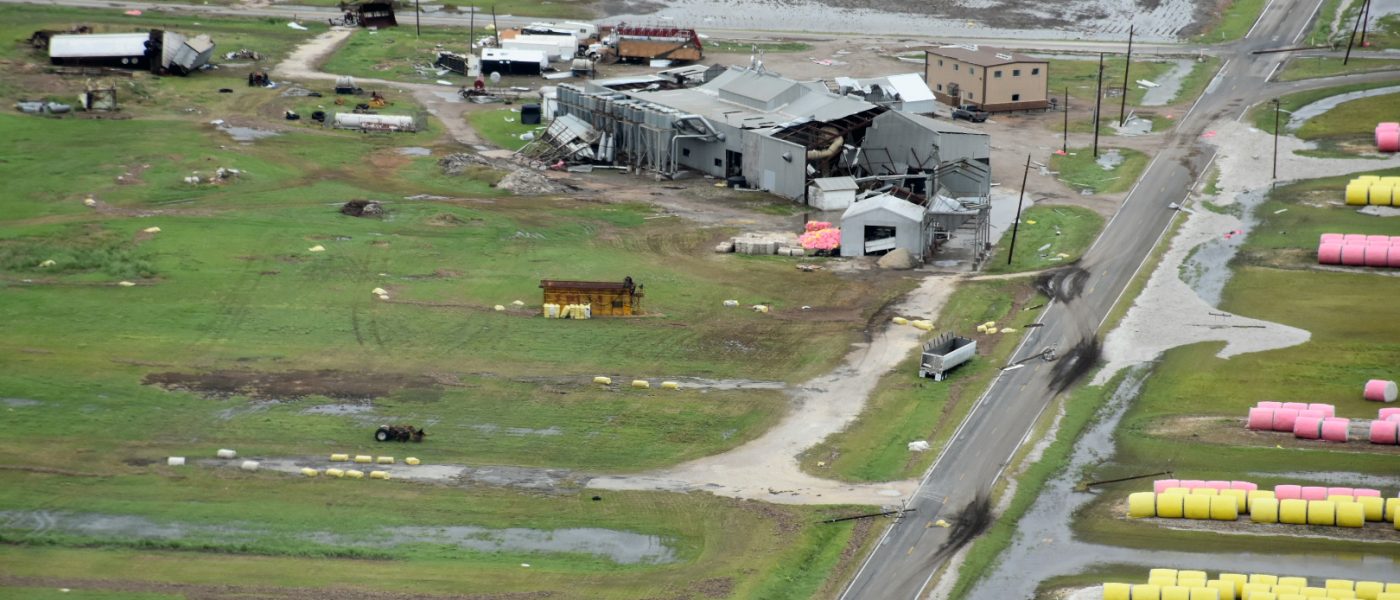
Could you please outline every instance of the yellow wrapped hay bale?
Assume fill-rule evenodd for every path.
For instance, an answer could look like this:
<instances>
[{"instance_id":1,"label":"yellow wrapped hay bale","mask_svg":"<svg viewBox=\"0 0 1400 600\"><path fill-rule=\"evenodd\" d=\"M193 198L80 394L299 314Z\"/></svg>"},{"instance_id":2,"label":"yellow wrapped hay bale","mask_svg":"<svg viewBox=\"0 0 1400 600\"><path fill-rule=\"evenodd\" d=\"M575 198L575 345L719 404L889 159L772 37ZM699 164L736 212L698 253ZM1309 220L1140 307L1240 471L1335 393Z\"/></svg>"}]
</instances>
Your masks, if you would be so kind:
<instances>
[{"instance_id":1,"label":"yellow wrapped hay bale","mask_svg":"<svg viewBox=\"0 0 1400 600\"><path fill-rule=\"evenodd\" d=\"M1131 585L1123 583L1103 583L1103 600L1131 600Z\"/></svg>"},{"instance_id":2,"label":"yellow wrapped hay bale","mask_svg":"<svg viewBox=\"0 0 1400 600\"><path fill-rule=\"evenodd\" d=\"M1400 498L1389 498L1385 500L1383 521L1392 523L1397 521L1397 514L1400 514Z\"/></svg>"},{"instance_id":3,"label":"yellow wrapped hay bale","mask_svg":"<svg viewBox=\"0 0 1400 600\"><path fill-rule=\"evenodd\" d=\"M1307 524L1312 525L1335 525L1336 519L1336 504L1332 502L1323 500L1325 501L1309 501L1307 509Z\"/></svg>"},{"instance_id":4,"label":"yellow wrapped hay bale","mask_svg":"<svg viewBox=\"0 0 1400 600\"><path fill-rule=\"evenodd\" d=\"M1156 494L1149 492L1137 492L1129 495L1128 501L1129 511L1129 517L1134 518L1147 518L1156 516Z\"/></svg>"},{"instance_id":5,"label":"yellow wrapped hay bale","mask_svg":"<svg viewBox=\"0 0 1400 600\"><path fill-rule=\"evenodd\" d=\"M1212 520L1225 521L1233 521L1238 519L1238 511L1236 499L1229 496L1217 496L1210 498L1209 515Z\"/></svg>"},{"instance_id":6,"label":"yellow wrapped hay bale","mask_svg":"<svg viewBox=\"0 0 1400 600\"><path fill-rule=\"evenodd\" d=\"M1177 585L1176 577L1166 576L1153 576L1148 579L1147 583L1162 588L1169 586L1173 586Z\"/></svg>"},{"instance_id":7,"label":"yellow wrapped hay bale","mask_svg":"<svg viewBox=\"0 0 1400 600\"><path fill-rule=\"evenodd\" d=\"M1183 586L1194 587L1204 586L1208 576L1205 571L1195 570L1180 570L1178 573L1178 584Z\"/></svg>"},{"instance_id":8,"label":"yellow wrapped hay bale","mask_svg":"<svg viewBox=\"0 0 1400 600\"><path fill-rule=\"evenodd\" d=\"M1160 600L1160 587L1149 584L1137 584L1132 586L1131 595L1131 600Z\"/></svg>"},{"instance_id":9,"label":"yellow wrapped hay bale","mask_svg":"<svg viewBox=\"0 0 1400 600\"><path fill-rule=\"evenodd\" d=\"M1351 495L1337 495L1335 494L1327 496L1326 500L1338 504L1356 502L1355 497Z\"/></svg>"},{"instance_id":10,"label":"yellow wrapped hay bale","mask_svg":"<svg viewBox=\"0 0 1400 600\"><path fill-rule=\"evenodd\" d=\"M1357 502L1363 509L1364 516L1366 521L1375 522L1379 522L1383 520L1384 506L1384 499L1379 497L1366 496L1357 498Z\"/></svg>"},{"instance_id":11,"label":"yellow wrapped hay bale","mask_svg":"<svg viewBox=\"0 0 1400 600\"><path fill-rule=\"evenodd\" d=\"M1201 520L1206 520L1210 519L1210 515L1211 497L1200 495L1192 495L1184 497L1184 515L1186 519Z\"/></svg>"},{"instance_id":12,"label":"yellow wrapped hay bale","mask_svg":"<svg viewBox=\"0 0 1400 600\"><path fill-rule=\"evenodd\" d=\"M379 456L375 459L377 464L395 464L395 458L391 456Z\"/></svg>"},{"instance_id":13,"label":"yellow wrapped hay bale","mask_svg":"<svg viewBox=\"0 0 1400 600\"><path fill-rule=\"evenodd\" d=\"M1327 598L1334 600L1354 600L1356 597L1354 591L1337 589L1338 590L1327 590Z\"/></svg>"},{"instance_id":14,"label":"yellow wrapped hay bale","mask_svg":"<svg viewBox=\"0 0 1400 600\"><path fill-rule=\"evenodd\" d=\"M914 320L910 321L910 325L923 331L932 331L934 327L931 321L925 320ZM991 330L988 330L987 333L995 333Z\"/></svg>"},{"instance_id":15,"label":"yellow wrapped hay bale","mask_svg":"<svg viewBox=\"0 0 1400 600\"><path fill-rule=\"evenodd\" d=\"M335 462L346 462L350 460L349 454L343 454L337 453L335 454L331 454L329 460Z\"/></svg>"},{"instance_id":16,"label":"yellow wrapped hay bale","mask_svg":"<svg viewBox=\"0 0 1400 600\"><path fill-rule=\"evenodd\" d=\"M892 318L892 323L899 325L906 325L910 322L906 317L896 316Z\"/></svg>"},{"instance_id":17,"label":"yellow wrapped hay bale","mask_svg":"<svg viewBox=\"0 0 1400 600\"><path fill-rule=\"evenodd\" d=\"M1262 584L1272 587L1277 584L1278 577L1276 575L1268 574L1250 574L1249 583Z\"/></svg>"},{"instance_id":18,"label":"yellow wrapped hay bale","mask_svg":"<svg viewBox=\"0 0 1400 600\"><path fill-rule=\"evenodd\" d=\"M1335 520L1336 525L1340 527L1360 528L1364 526L1365 522L1365 510L1360 503L1353 502L1349 502L1336 505Z\"/></svg>"},{"instance_id":19,"label":"yellow wrapped hay bale","mask_svg":"<svg viewBox=\"0 0 1400 600\"><path fill-rule=\"evenodd\" d=\"M1189 588L1177 585L1161 587L1160 596L1161 600L1190 600Z\"/></svg>"},{"instance_id":20,"label":"yellow wrapped hay bale","mask_svg":"<svg viewBox=\"0 0 1400 600\"><path fill-rule=\"evenodd\" d=\"M388 472L376 470L369 473L369 477L373 479L384 480L390 479L390 475Z\"/></svg>"},{"instance_id":21,"label":"yellow wrapped hay bale","mask_svg":"<svg viewBox=\"0 0 1400 600\"><path fill-rule=\"evenodd\" d=\"M1186 496L1179 494L1168 494L1160 494L1157 499L1157 516L1163 518L1182 518L1184 515L1184 500Z\"/></svg>"},{"instance_id":22,"label":"yellow wrapped hay bale","mask_svg":"<svg viewBox=\"0 0 1400 600\"><path fill-rule=\"evenodd\" d=\"M1324 583L1324 589L1330 591L1335 590L1354 591L1354 587L1355 585L1353 580L1337 579L1327 579Z\"/></svg>"},{"instance_id":23,"label":"yellow wrapped hay bale","mask_svg":"<svg viewBox=\"0 0 1400 600\"><path fill-rule=\"evenodd\" d=\"M1300 590L1294 593L1302 594L1301 589L1308 586L1307 578L1301 577L1291 577L1279 577L1277 585L1291 586Z\"/></svg>"},{"instance_id":24,"label":"yellow wrapped hay bale","mask_svg":"<svg viewBox=\"0 0 1400 600\"><path fill-rule=\"evenodd\" d=\"M1308 506L1308 501L1299 499L1286 499L1279 502L1279 507L1278 522L1286 524L1293 524L1300 525L1307 524Z\"/></svg>"},{"instance_id":25,"label":"yellow wrapped hay bale","mask_svg":"<svg viewBox=\"0 0 1400 600\"><path fill-rule=\"evenodd\" d=\"M1247 499L1250 507L1252 507L1253 503L1256 499L1275 499L1275 495L1273 491L1269 490L1256 490L1247 492Z\"/></svg>"},{"instance_id":26,"label":"yellow wrapped hay bale","mask_svg":"<svg viewBox=\"0 0 1400 600\"><path fill-rule=\"evenodd\" d=\"M301 471L302 474L307 477L316 477L320 474L316 469L310 468L302 468Z\"/></svg>"},{"instance_id":27,"label":"yellow wrapped hay bale","mask_svg":"<svg viewBox=\"0 0 1400 600\"><path fill-rule=\"evenodd\" d=\"M1272 587L1274 593L1281 598L1286 595L1289 595L1301 597L1301 589L1299 586L1283 585L1276 585Z\"/></svg>"},{"instance_id":28,"label":"yellow wrapped hay bale","mask_svg":"<svg viewBox=\"0 0 1400 600\"><path fill-rule=\"evenodd\" d=\"M1197 495L1212 496L1219 495L1220 491L1214 488L1205 488L1199 487L1191 490L1191 495Z\"/></svg>"},{"instance_id":29,"label":"yellow wrapped hay bale","mask_svg":"<svg viewBox=\"0 0 1400 600\"><path fill-rule=\"evenodd\" d=\"M373 462L373 457L369 455L356 455L353 460L353 462L361 464L368 464Z\"/></svg>"},{"instance_id":30,"label":"yellow wrapped hay bale","mask_svg":"<svg viewBox=\"0 0 1400 600\"><path fill-rule=\"evenodd\" d=\"M1246 490L1235 489L1221 490L1221 495L1235 499L1237 513L1244 514L1248 514L1248 499Z\"/></svg>"},{"instance_id":31,"label":"yellow wrapped hay bale","mask_svg":"<svg viewBox=\"0 0 1400 600\"><path fill-rule=\"evenodd\" d=\"M613 381L608 377L602 376L598 376L593 378L593 382L597 384L606 385L610 385Z\"/></svg>"},{"instance_id":32,"label":"yellow wrapped hay bale","mask_svg":"<svg viewBox=\"0 0 1400 600\"><path fill-rule=\"evenodd\" d=\"M325 475L329 477L340 478L344 477L345 471L341 469L333 468L329 468L325 470Z\"/></svg>"},{"instance_id":33,"label":"yellow wrapped hay bale","mask_svg":"<svg viewBox=\"0 0 1400 600\"><path fill-rule=\"evenodd\" d=\"M1231 573L1220 573L1219 580L1230 583L1232 587L1234 595L1238 597L1242 594L1243 587L1248 581L1248 576L1245 574Z\"/></svg>"},{"instance_id":34,"label":"yellow wrapped hay bale","mask_svg":"<svg viewBox=\"0 0 1400 600\"><path fill-rule=\"evenodd\" d=\"M1379 582L1371 581L1357 581L1354 589L1356 596L1359 600L1377 600L1380 594L1384 592L1384 584Z\"/></svg>"},{"instance_id":35,"label":"yellow wrapped hay bale","mask_svg":"<svg viewBox=\"0 0 1400 600\"><path fill-rule=\"evenodd\" d=\"M405 460L405 464L412 466L415 466L419 465L421 461L415 457L407 457Z\"/></svg>"},{"instance_id":36,"label":"yellow wrapped hay bale","mask_svg":"<svg viewBox=\"0 0 1400 600\"><path fill-rule=\"evenodd\" d=\"M673 390L678 390L679 386L678 382L670 381L664 381L660 384L662 389Z\"/></svg>"},{"instance_id":37,"label":"yellow wrapped hay bale","mask_svg":"<svg viewBox=\"0 0 1400 600\"><path fill-rule=\"evenodd\" d=\"M1253 501L1250 510L1251 521L1257 523L1279 523L1279 505L1278 500L1271 498L1261 498Z\"/></svg>"},{"instance_id":38,"label":"yellow wrapped hay bale","mask_svg":"<svg viewBox=\"0 0 1400 600\"><path fill-rule=\"evenodd\" d=\"M650 389L650 383L646 380L633 380L631 383L631 387L639 389Z\"/></svg>"},{"instance_id":39,"label":"yellow wrapped hay bale","mask_svg":"<svg viewBox=\"0 0 1400 600\"><path fill-rule=\"evenodd\" d=\"M1220 595L1217 589L1206 587L1194 587L1190 589L1190 600L1220 600Z\"/></svg>"},{"instance_id":40,"label":"yellow wrapped hay bale","mask_svg":"<svg viewBox=\"0 0 1400 600\"><path fill-rule=\"evenodd\" d=\"M1174 583L1178 573L1177 569L1163 568L1154 568L1149 570L1149 578L1166 577L1170 577Z\"/></svg>"},{"instance_id":41,"label":"yellow wrapped hay bale","mask_svg":"<svg viewBox=\"0 0 1400 600\"><path fill-rule=\"evenodd\" d=\"M1217 590L1220 595L1220 600L1233 600L1236 596L1236 582L1224 580L1211 580L1207 582L1207 587Z\"/></svg>"},{"instance_id":42,"label":"yellow wrapped hay bale","mask_svg":"<svg viewBox=\"0 0 1400 600\"><path fill-rule=\"evenodd\" d=\"M1363 206L1367 204L1369 200L1369 196L1370 182L1366 182L1354 180L1345 187L1345 201L1347 205L1358 206Z\"/></svg>"},{"instance_id":43,"label":"yellow wrapped hay bale","mask_svg":"<svg viewBox=\"0 0 1400 600\"><path fill-rule=\"evenodd\" d=\"M1400 600L1400 591L1391 592L1387 591L1378 595L1377 600Z\"/></svg>"},{"instance_id":44,"label":"yellow wrapped hay bale","mask_svg":"<svg viewBox=\"0 0 1400 600\"><path fill-rule=\"evenodd\" d=\"M353 469L344 471L344 477L352 479L363 479L365 474L361 471Z\"/></svg>"},{"instance_id":45,"label":"yellow wrapped hay bale","mask_svg":"<svg viewBox=\"0 0 1400 600\"><path fill-rule=\"evenodd\" d=\"M1326 598L1327 591L1325 588L1308 586L1301 589L1302 595L1306 598Z\"/></svg>"},{"instance_id":46,"label":"yellow wrapped hay bale","mask_svg":"<svg viewBox=\"0 0 1400 600\"><path fill-rule=\"evenodd\" d=\"M1250 582L1243 585L1240 595L1241 600L1259 600L1259 596L1262 594L1270 593L1271 586L1265 584Z\"/></svg>"}]
</instances>

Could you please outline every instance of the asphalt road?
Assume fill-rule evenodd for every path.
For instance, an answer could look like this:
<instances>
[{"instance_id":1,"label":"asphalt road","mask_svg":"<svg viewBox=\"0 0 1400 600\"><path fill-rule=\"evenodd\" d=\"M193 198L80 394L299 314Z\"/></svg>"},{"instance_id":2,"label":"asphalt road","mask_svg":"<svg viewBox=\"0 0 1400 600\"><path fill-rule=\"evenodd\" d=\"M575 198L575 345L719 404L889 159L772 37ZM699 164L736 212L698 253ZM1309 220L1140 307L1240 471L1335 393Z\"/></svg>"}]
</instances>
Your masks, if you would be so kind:
<instances>
[{"instance_id":1,"label":"asphalt road","mask_svg":"<svg viewBox=\"0 0 1400 600\"><path fill-rule=\"evenodd\" d=\"M1072 370L1073 356L1065 356L1067 350L1093 340L1104 319L1176 215L1167 205L1182 202L1214 156L1214 151L1199 141L1211 123L1221 118L1236 119L1250 106L1282 93L1337 83L1336 79L1288 85L1269 85L1268 79L1287 55L1283 54L1251 55L1250 51L1290 46L1310 27L1317 3L1290 6L1274 1L1243 40L1217 50L1227 61L1199 100L1184 117L1079 266L1084 270L1052 285L1056 296L1038 320L1045 326L1033 330L1013 358L1013 362L1054 344L1063 356L1055 363L1034 360L1021 369L1003 371L971 412L929 471L908 506L915 511L892 524L841 597L848 600L891 600L920 597L937 569L974 533L967 526L976 521L972 507L978 498L985 498L1012 456L1027 437L1035 420L1057 394L1057 374ZM1395 73L1364 77L1339 78L1352 81L1398 77ZM953 523L951 529L933 526L939 518Z\"/></svg>"}]
</instances>

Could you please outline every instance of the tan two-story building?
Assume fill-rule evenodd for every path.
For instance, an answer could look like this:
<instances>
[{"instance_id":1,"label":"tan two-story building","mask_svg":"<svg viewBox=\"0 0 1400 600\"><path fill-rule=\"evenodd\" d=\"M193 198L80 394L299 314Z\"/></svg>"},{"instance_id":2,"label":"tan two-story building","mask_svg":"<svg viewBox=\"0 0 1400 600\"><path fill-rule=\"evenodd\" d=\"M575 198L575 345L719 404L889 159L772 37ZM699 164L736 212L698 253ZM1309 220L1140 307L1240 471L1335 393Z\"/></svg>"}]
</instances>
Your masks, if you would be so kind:
<instances>
[{"instance_id":1,"label":"tan two-story building","mask_svg":"<svg viewBox=\"0 0 1400 600\"><path fill-rule=\"evenodd\" d=\"M1049 106L1048 95L1048 61L1001 49L980 46L953 46L926 50L925 80L939 101L952 106L972 105L989 112L1043 109Z\"/></svg>"}]
</instances>

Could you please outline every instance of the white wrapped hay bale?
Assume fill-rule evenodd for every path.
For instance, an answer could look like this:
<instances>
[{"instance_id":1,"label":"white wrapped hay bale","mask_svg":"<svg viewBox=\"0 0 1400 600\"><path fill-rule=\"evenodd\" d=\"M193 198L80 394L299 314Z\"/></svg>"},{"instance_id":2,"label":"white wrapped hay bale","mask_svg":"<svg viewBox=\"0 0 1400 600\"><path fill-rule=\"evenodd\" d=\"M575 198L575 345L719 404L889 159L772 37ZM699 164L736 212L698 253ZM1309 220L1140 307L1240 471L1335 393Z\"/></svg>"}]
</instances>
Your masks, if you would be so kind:
<instances>
[{"instance_id":1,"label":"white wrapped hay bale","mask_svg":"<svg viewBox=\"0 0 1400 600\"><path fill-rule=\"evenodd\" d=\"M257 461L250 460L246 460L241 463L240 468L245 471L257 471L259 467L260 463Z\"/></svg>"},{"instance_id":2,"label":"white wrapped hay bale","mask_svg":"<svg viewBox=\"0 0 1400 600\"><path fill-rule=\"evenodd\" d=\"M232 459L236 458L237 454L235 450L229 449L219 449L216 453L216 458L227 459Z\"/></svg>"},{"instance_id":3,"label":"white wrapped hay bale","mask_svg":"<svg viewBox=\"0 0 1400 600\"><path fill-rule=\"evenodd\" d=\"M167 458L167 466L182 466L186 465L184 457L176 457L172 456Z\"/></svg>"}]
</instances>

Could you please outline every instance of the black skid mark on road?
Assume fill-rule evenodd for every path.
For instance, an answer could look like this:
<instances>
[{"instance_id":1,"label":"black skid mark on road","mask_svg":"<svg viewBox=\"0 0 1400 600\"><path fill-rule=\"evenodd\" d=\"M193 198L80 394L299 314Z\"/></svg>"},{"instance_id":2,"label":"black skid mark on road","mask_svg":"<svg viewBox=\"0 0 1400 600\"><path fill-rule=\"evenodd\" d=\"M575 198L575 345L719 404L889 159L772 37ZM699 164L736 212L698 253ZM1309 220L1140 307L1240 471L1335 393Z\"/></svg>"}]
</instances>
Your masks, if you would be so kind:
<instances>
[{"instance_id":1,"label":"black skid mark on road","mask_svg":"<svg viewBox=\"0 0 1400 600\"><path fill-rule=\"evenodd\" d=\"M1063 392L1073 385L1091 370L1097 363L1102 352L1098 338L1090 337L1081 341L1068 351L1062 354L1052 368L1051 378L1051 387L1057 392Z\"/></svg>"},{"instance_id":2,"label":"black skid mark on road","mask_svg":"<svg viewBox=\"0 0 1400 600\"><path fill-rule=\"evenodd\" d=\"M1067 266L1046 272L1038 276L1035 281L1036 289L1048 297L1063 302L1069 302L1081 295L1088 282L1091 273L1079 266Z\"/></svg>"},{"instance_id":3,"label":"black skid mark on road","mask_svg":"<svg viewBox=\"0 0 1400 600\"><path fill-rule=\"evenodd\" d=\"M989 499L986 495L980 495L950 518L953 522L949 532L949 537L936 551L935 556L945 559L950 556L985 531L992 522L991 507Z\"/></svg>"}]
</instances>

